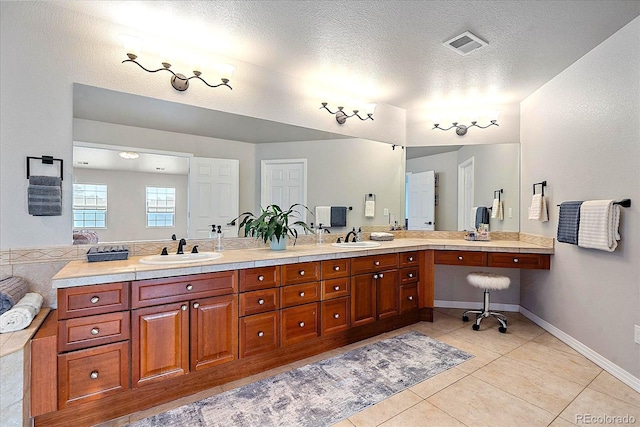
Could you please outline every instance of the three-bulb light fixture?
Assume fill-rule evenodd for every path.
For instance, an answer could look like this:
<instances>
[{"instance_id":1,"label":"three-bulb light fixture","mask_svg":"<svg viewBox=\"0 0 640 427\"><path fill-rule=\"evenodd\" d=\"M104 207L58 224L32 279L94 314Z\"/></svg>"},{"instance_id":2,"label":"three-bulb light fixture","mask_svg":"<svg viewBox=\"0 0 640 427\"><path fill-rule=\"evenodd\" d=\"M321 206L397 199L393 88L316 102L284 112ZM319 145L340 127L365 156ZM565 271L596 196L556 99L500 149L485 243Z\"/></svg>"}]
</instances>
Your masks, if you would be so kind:
<instances>
[{"instance_id":1,"label":"three-bulb light fixture","mask_svg":"<svg viewBox=\"0 0 640 427\"><path fill-rule=\"evenodd\" d=\"M172 87L179 91L184 91L188 89L190 80L197 79L201 81L206 85L213 88L224 86L233 89L229 84L231 75L235 69L232 65L224 64L217 65L220 75L221 84L211 85L205 79L201 77L202 73L200 69L193 69L193 76L187 77L181 73L177 73L170 69L171 65L167 60L162 60L162 67L154 70L146 68L137 61L141 48L141 42L138 38L130 36L121 36L120 38L124 45L125 52L128 58L121 62L133 62L144 70L150 73L155 73L161 71L167 71L172 74L171 81Z\"/></svg>"},{"instance_id":2,"label":"three-bulb light fixture","mask_svg":"<svg viewBox=\"0 0 640 427\"><path fill-rule=\"evenodd\" d=\"M462 136L466 134L469 128L476 127L481 129L485 129L491 126L499 126L497 122L499 112L492 112L489 120L489 124L485 126L478 125L478 120L471 121L471 125L465 125L458 122L452 122L452 125L446 128L440 126L439 120L435 120L434 126L431 130L439 129L445 131L455 128L457 135Z\"/></svg>"},{"instance_id":3,"label":"three-bulb light fixture","mask_svg":"<svg viewBox=\"0 0 640 427\"><path fill-rule=\"evenodd\" d=\"M328 102L322 102L320 109L325 109L330 113L335 115L336 121L340 124L344 124L348 118L353 117L357 117L361 120L373 120L373 114L377 104L373 103L371 104L367 104L364 112L367 116L363 117L359 114L360 110L356 109L352 110L354 114L347 114L344 110L344 106L338 106L335 112L331 111L327 106Z\"/></svg>"}]
</instances>

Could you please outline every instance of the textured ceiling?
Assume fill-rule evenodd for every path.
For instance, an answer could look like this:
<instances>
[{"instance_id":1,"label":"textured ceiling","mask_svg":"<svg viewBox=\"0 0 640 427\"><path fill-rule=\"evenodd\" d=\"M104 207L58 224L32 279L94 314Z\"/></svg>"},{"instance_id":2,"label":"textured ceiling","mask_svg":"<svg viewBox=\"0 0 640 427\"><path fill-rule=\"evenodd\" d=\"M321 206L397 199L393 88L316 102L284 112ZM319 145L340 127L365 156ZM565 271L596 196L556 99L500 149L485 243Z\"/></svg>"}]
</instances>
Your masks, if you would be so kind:
<instances>
[{"instance_id":1,"label":"textured ceiling","mask_svg":"<svg viewBox=\"0 0 640 427\"><path fill-rule=\"evenodd\" d=\"M263 1L141 2L89 1L59 2L63 6L127 26L145 34L171 41L176 45L246 62L306 80L311 84L323 85L336 92L347 92L370 101L389 104L404 108L426 108L448 104L465 99L486 104L518 103L549 80L640 14L640 0L576 1L448 1ZM444 47L442 42L468 30L490 43L488 47L464 57Z\"/></svg>"}]
</instances>

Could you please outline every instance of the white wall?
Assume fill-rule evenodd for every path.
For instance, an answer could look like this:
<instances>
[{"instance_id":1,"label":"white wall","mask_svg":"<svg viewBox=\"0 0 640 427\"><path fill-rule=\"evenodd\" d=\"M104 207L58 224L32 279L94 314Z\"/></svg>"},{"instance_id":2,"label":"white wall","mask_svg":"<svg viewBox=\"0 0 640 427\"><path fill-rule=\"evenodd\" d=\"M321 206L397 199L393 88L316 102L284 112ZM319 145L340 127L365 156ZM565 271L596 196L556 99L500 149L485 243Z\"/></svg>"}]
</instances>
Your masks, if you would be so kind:
<instances>
[{"instance_id":1,"label":"white wall","mask_svg":"<svg viewBox=\"0 0 640 427\"><path fill-rule=\"evenodd\" d=\"M557 242L550 271L538 272L522 270L521 305L528 310L585 345L635 377L636 385L640 388L640 345L634 343L634 325L640 325L640 30L640 17L627 25L546 84L522 103L521 144L522 154L521 215L522 231L552 237L557 233L558 203L569 200L614 199L631 198L632 206L622 211L620 229L622 239L614 253L582 248ZM531 184L547 179L548 185L545 191L550 209L550 222L542 223L527 220L527 208L531 200Z\"/></svg>"}]
</instances>

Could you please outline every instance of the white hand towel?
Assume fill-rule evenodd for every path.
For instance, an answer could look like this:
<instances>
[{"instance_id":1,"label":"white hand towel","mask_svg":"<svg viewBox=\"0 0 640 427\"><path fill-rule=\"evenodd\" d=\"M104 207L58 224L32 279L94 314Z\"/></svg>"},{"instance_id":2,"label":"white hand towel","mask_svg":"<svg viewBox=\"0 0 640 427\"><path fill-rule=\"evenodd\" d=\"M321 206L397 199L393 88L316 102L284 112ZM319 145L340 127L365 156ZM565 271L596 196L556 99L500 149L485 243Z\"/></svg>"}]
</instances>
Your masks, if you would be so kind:
<instances>
[{"instance_id":1,"label":"white hand towel","mask_svg":"<svg viewBox=\"0 0 640 427\"><path fill-rule=\"evenodd\" d=\"M548 212L548 208L546 203L546 199L543 195L541 198L541 214L540 221L543 222L547 222L549 221Z\"/></svg>"},{"instance_id":2,"label":"white hand towel","mask_svg":"<svg viewBox=\"0 0 640 427\"><path fill-rule=\"evenodd\" d=\"M532 201L529 209L529 213L528 220L540 220L542 211L542 201L543 199L541 194L533 194Z\"/></svg>"},{"instance_id":3,"label":"white hand towel","mask_svg":"<svg viewBox=\"0 0 640 427\"><path fill-rule=\"evenodd\" d=\"M365 217L372 218L374 217L375 213L375 201L371 200L367 200L366 202L365 200Z\"/></svg>"},{"instance_id":4,"label":"white hand towel","mask_svg":"<svg viewBox=\"0 0 640 427\"><path fill-rule=\"evenodd\" d=\"M580 221L578 233L578 246L586 248L590 248L613 252L617 246L617 242L620 238L619 230L620 206L613 204L613 200L596 200L583 202L580 208Z\"/></svg>"},{"instance_id":5,"label":"white hand towel","mask_svg":"<svg viewBox=\"0 0 640 427\"><path fill-rule=\"evenodd\" d=\"M493 199L493 202L491 210L491 218L496 218L498 217L500 201L497 199Z\"/></svg>"},{"instance_id":6,"label":"white hand towel","mask_svg":"<svg viewBox=\"0 0 640 427\"><path fill-rule=\"evenodd\" d=\"M43 297L36 293L27 293L15 306L0 316L0 333L12 332L24 329L29 326L35 317L39 312L43 301Z\"/></svg>"},{"instance_id":7,"label":"white hand towel","mask_svg":"<svg viewBox=\"0 0 640 427\"><path fill-rule=\"evenodd\" d=\"M331 227L331 206L317 206L315 209L315 217L317 228L321 225L325 228Z\"/></svg>"},{"instance_id":8,"label":"white hand towel","mask_svg":"<svg viewBox=\"0 0 640 427\"><path fill-rule=\"evenodd\" d=\"M504 219L504 209L503 202L501 201L499 202L498 213L498 219L501 221L505 220Z\"/></svg>"}]
</instances>

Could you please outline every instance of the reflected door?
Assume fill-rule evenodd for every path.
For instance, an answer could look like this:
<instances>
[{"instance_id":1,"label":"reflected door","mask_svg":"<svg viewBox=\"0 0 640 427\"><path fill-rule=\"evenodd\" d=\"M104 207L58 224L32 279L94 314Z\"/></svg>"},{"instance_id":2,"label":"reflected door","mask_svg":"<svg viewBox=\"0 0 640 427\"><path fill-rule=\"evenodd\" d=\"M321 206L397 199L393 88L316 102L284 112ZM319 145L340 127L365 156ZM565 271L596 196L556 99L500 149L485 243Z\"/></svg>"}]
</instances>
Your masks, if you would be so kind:
<instances>
[{"instance_id":1,"label":"reflected door","mask_svg":"<svg viewBox=\"0 0 640 427\"><path fill-rule=\"evenodd\" d=\"M469 230L473 230L475 227L475 218L471 218L471 210L474 205L474 159L472 156L471 158L458 165L458 231Z\"/></svg>"},{"instance_id":2,"label":"reflected door","mask_svg":"<svg viewBox=\"0 0 640 427\"><path fill-rule=\"evenodd\" d=\"M292 205L298 203L306 206L307 200L307 186L306 182L307 178L307 159L285 159L283 160L265 160L261 162L262 175L261 184L261 206L265 207L272 204L276 204L284 210L288 209ZM306 211L304 208L298 210L301 220L306 222Z\"/></svg>"},{"instance_id":3,"label":"reflected door","mask_svg":"<svg viewBox=\"0 0 640 427\"><path fill-rule=\"evenodd\" d=\"M234 159L221 159L193 157L191 161L189 177L189 238L209 238L210 224L221 225L224 237L237 237L237 227L230 224L239 214L239 161Z\"/></svg>"},{"instance_id":4,"label":"reflected door","mask_svg":"<svg viewBox=\"0 0 640 427\"><path fill-rule=\"evenodd\" d=\"M408 186L409 190L408 199L408 230L420 230L433 231L435 228L435 171L427 171L425 172L415 173L408 175Z\"/></svg>"}]
</instances>

